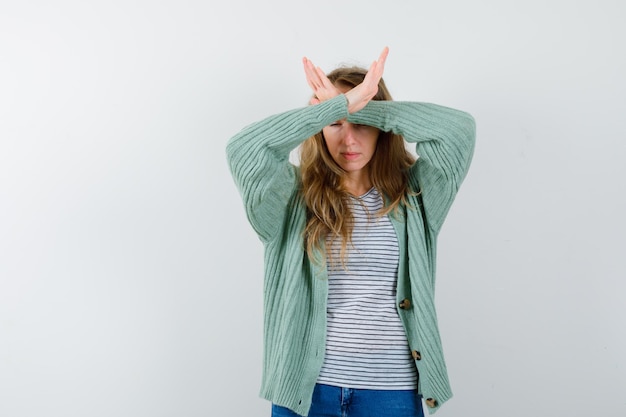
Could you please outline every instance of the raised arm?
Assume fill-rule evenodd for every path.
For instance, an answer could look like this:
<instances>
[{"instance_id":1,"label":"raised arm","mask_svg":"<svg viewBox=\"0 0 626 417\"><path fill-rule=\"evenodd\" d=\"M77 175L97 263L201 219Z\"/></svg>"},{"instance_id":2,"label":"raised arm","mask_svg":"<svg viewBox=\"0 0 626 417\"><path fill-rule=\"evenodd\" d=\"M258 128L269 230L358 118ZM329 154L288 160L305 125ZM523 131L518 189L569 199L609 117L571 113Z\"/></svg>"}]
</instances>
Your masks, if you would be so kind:
<instances>
[{"instance_id":1,"label":"raised arm","mask_svg":"<svg viewBox=\"0 0 626 417\"><path fill-rule=\"evenodd\" d=\"M341 95L317 105L300 108L272 116L248 126L229 140L226 150L229 167L243 200L247 216L252 226L262 240L267 242L274 236L285 214L286 206L296 186L296 169L289 161L290 152L305 140L318 132L325 126L348 115L346 98Z\"/></svg>"},{"instance_id":2,"label":"raised arm","mask_svg":"<svg viewBox=\"0 0 626 417\"><path fill-rule=\"evenodd\" d=\"M407 142L416 143L416 149L419 159L411 169L410 180L414 189L419 189L428 224L437 234L440 229L460 186L466 175L473 155L475 139L475 122L472 116L465 112L433 104L423 103L383 101L371 101L362 110L347 117L350 122L375 126L382 130L402 135Z\"/></svg>"}]
</instances>

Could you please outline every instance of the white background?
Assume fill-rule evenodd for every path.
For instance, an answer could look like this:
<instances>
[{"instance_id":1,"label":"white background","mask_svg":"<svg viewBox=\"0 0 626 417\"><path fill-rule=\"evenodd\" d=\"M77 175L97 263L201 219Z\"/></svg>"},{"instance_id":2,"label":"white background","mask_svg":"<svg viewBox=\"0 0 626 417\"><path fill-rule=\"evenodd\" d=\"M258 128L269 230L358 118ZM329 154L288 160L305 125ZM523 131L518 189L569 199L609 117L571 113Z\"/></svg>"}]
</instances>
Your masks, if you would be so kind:
<instances>
[{"instance_id":1,"label":"white background","mask_svg":"<svg viewBox=\"0 0 626 417\"><path fill-rule=\"evenodd\" d=\"M262 247L246 221L239 195L227 169L224 150L227 140L245 125L274 113L305 105L309 96L300 61L304 54L327 71L342 63L368 65L387 44L391 49L384 77L395 99L433 102L468 111L477 119L477 145L472 167L440 236L437 303L454 398L438 412L438 416L626 416L626 266L626 186L626 37L624 4L621 0L431 1L145 1L4 1L0 2L0 417L120 417L269 416L269 403L259 398L262 339Z\"/></svg>"}]
</instances>

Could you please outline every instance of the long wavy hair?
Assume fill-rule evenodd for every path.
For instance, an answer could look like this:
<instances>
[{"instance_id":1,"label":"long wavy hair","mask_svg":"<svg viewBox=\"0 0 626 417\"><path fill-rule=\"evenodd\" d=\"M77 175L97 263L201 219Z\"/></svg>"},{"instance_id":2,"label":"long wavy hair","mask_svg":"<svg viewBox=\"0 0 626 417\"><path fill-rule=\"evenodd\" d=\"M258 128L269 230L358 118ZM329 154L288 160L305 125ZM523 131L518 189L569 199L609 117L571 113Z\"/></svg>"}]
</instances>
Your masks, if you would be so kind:
<instances>
[{"instance_id":1,"label":"long wavy hair","mask_svg":"<svg viewBox=\"0 0 626 417\"><path fill-rule=\"evenodd\" d=\"M351 241L353 221L349 203L349 195L342 185L342 176L346 173L333 159L329 152L322 131L303 142L300 151L300 163L302 183L302 194L307 207L307 222L305 230L305 238L307 254L312 261L322 260L314 254L323 247L323 243L327 241L331 244L337 239L341 239L340 262L345 267L346 250ZM406 203L406 195L411 192L408 182L408 171L415 161L413 155L406 149L403 137L394 133L380 131L374 155L369 163L370 180L384 201L383 207L375 214L380 216L396 211L401 203ZM336 87L353 88L362 82L367 71L359 67L339 67L326 76ZM372 100L393 100L383 80L381 79L378 86L378 91ZM327 249L324 260L334 265L336 260L331 260L331 251Z\"/></svg>"}]
</instances>

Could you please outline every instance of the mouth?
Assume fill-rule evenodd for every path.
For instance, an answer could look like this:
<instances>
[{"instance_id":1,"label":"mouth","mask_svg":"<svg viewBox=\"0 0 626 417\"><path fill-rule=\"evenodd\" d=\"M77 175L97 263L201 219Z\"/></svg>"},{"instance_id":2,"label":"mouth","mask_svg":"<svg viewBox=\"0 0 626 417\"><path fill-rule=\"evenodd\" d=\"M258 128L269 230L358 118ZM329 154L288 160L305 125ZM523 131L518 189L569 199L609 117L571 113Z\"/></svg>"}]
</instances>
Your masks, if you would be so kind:
<instances>
[{"instance_id":1,"label":"mouth","mask_svg":"<svg viewBox=\"0 0 626 417\"><path fill-rule=\"evenodd\" d=\"M357 159L360 155L359 153L353 152L345 152L340 154L347 160L352 160Z\"/></svg>"}]
</instances>

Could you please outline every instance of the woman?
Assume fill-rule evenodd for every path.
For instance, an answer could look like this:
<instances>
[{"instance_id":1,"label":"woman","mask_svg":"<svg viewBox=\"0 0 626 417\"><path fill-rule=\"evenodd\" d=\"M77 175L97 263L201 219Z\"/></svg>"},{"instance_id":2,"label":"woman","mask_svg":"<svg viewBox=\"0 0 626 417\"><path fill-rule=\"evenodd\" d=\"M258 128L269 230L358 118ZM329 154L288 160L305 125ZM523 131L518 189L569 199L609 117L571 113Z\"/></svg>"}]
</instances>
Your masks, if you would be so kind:
<instances>
[{"instance_id":1,"label":"woman","mask_svg":"<svg viewBox=\"0 0 626 417\"><path fill-rule=\"evenodd\" d=\"M231 139L226 148L231 171L242 196L248 220L265 246L264 316L264 363L261 396L273 402L272 416L423 416L422 398L432 414L451 396L438 330L434 302L436 239L459 187L469 168L474 146L475 128L473 117L463 112L431 104L392 101L382 78L388 51L387 47L367 71L357 68L339 68L327 76L308 59L302 59L307 80L314 94L309 106L275 115L247 127ZM301 166L289 163L290 152L301 144ZM406 149L405 142L416 144L417 162Z\"/></svg>"}]
</instances>

